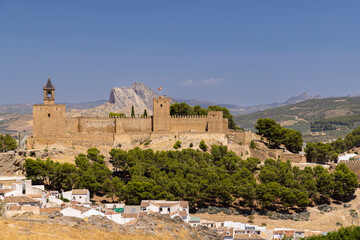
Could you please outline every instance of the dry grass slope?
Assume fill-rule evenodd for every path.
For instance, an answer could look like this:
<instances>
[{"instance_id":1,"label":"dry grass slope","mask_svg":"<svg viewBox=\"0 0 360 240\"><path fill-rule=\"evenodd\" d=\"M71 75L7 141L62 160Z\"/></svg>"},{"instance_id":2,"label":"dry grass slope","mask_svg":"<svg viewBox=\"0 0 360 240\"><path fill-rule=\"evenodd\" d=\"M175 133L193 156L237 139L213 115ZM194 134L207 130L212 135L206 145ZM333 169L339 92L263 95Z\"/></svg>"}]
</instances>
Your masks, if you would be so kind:
<instances>
[{"instance_id":1,"label":"dry grass slope","mask_svg":"<svg viewBox=\"0 0 360 240\"><path fill-rule=\"evenodd\" d=\"M174 238L174 236L167 233L164 234L159 231L156 235L154 235L139 233L126 234L107 230L93 229L73 227L54 224L49 224L38 222L31 222L8 219L0 219L0 230L1 228L0 240L42 240L46 239L50 240L55 239L67 240L74 239L80 240L84 239L104 240L102 239L113 240L133 240L145 239L154 240L169 240ZM178 239L192 239L185 230L177 233Z\"/></svg>"}]
</instances>

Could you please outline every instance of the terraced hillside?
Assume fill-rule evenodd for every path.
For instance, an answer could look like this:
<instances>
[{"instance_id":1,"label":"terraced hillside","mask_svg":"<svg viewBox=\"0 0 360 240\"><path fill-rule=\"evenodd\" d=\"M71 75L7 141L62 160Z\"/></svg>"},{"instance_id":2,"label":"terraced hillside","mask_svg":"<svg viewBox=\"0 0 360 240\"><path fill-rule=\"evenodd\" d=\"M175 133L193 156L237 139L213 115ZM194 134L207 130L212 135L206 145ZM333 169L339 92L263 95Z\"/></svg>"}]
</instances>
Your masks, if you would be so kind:
<instances>
[{"instance_id":1,"label":"terraced hillside","mask_svg":"<svg viewBox=\"0 0 360 240\"><path fill-rule=\"evenodd\" d=\"M237 125L247 130L253 130L257 120L260 118L270 118L280 123L282 126L295 129L300 131L303 133L305 141L328 141L338 137L342 137L353 129L360 125L360 97L342 97L338 98L332 98L314 99L294 104L282 106L245 115L236 116L234 119ZM311 132L311 126L314 125L315 121L326 122L332 125L331 130L323 130ZM348 116L343 118L338 118L341 116ZM352 118L347 117L352 115ZM328 121L333 119L335 121Z\"/></svg>"}]
</instances>

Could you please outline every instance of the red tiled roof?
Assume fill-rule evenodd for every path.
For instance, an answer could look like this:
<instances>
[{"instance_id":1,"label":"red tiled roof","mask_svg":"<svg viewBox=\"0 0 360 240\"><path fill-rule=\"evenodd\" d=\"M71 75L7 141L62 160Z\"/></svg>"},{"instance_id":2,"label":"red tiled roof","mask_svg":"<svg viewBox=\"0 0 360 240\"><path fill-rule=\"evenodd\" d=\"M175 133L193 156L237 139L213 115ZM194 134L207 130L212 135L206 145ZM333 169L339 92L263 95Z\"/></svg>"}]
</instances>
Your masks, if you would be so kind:
<instances>
[{"instance_id":1,"label":"red tiled roof","mask_svg":"<svg viewBox=\"0 0 360 240\"><path fill-rule=\"evenodd\" d=\"M179 213L180 217L186 217L188 215L186 211L180 211Z\"/></svg>"},{"instance_id":2,"label":"red tiled roof","mask_svg":"<svg viewBox=\"0 0 360 240\"><path fill-rule=\"evenodd\" d=\"M147 212L139 212L139 216L146 216L147 214Z\"/></svg>"}]
</instances>

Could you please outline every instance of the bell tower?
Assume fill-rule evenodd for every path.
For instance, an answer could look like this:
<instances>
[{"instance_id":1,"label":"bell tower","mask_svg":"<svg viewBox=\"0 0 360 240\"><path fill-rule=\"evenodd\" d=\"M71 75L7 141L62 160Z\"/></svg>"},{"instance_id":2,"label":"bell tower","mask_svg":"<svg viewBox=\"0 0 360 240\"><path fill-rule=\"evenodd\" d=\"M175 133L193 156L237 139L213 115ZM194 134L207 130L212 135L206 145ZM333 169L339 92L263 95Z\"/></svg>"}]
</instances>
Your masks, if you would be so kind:
<instances>
[{"instance_id":1,"label":"bell tower","mask_svg":"<svg viewBox=\"0 0 360 240\"><path fill-rule=\"evenodd\" d=\"M33 137L39 140L37 141L49 145L53 144L55 140L54 139L60 138L65 136L66 132L65 133L66 116L65 112L66 110L64 104L55 104L55 88L49 78L46 84L43 88L44 101L43 104L37 104L33 105Z\"/></svg>"},{"instance_id":2,"label":"bell tower","mask_svg":"<svg viewBox=\"0 0 360 240\"><path fill-rule=\"evenodd\" d=\"M47 105L54 105L55 103L55 88L51 82L50 78L49 76L47 83L44 87L43 89L44 99L44 104Z\"/></svg>"}]
</instances>

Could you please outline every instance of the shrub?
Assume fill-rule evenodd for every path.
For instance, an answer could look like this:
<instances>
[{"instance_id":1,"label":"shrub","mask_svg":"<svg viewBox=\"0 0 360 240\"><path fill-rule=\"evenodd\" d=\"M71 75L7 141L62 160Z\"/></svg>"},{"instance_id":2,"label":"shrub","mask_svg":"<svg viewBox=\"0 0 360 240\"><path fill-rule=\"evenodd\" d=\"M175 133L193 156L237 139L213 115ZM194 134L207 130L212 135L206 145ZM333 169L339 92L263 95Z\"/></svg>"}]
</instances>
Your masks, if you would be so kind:
<instances>
[{"instance_id":1,"label":"shrub","mask_svg":"<svg viewBox=\"0 0 360 240\"><path fill-rule=\"evenodd\" d=\"M177 140L173 147L175 149L177 149L181 148L181 141L178 140L178 142Z\"/></svg>"},{"instance_id":2,"label":"shrub","mask_svg":"<svg viewBox=\"0 0 360 240\"><path fill-rule=\"evenodd\" d=\"M258 149L253 139L250 143L250 148L253 149Z\"/></svg>"},{"instance_id":3,"label":"shrub","mask_svg":"<svg viewBox=\"0 0 360 240\"><path fill-rule=\"evenodd\" d=\"M205 143L205 142L203 139L200 143L199 148L205 152L207 151L208 147Z\"/></svg>"},{"instance_id":4,"label":"shrub","mask_svg":"<svg viewBox=\"0 0 360 240\"><path fill-rule=\"evenodd\" d=\"M189 147L192 148L193 147L193 143L190 143Z\"/></svg>"}]
</instances>

